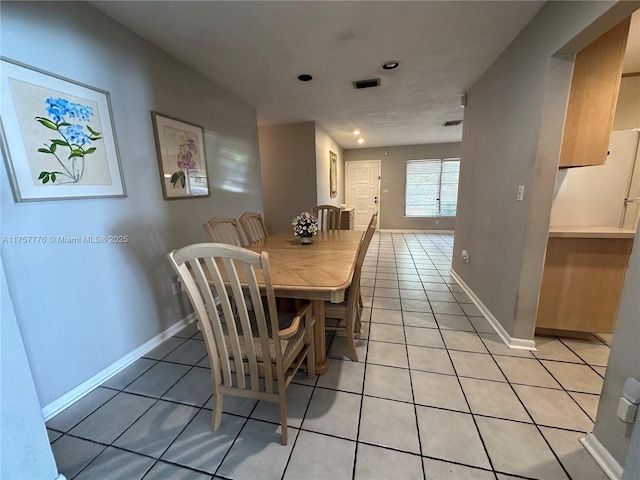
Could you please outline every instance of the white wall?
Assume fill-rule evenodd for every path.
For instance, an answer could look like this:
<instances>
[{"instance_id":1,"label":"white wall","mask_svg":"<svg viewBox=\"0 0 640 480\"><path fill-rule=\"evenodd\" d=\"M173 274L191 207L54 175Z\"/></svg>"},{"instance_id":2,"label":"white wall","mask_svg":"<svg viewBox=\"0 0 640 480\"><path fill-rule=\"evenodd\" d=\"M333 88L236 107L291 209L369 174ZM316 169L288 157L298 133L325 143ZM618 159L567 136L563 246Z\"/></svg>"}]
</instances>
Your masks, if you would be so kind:
<instances>
[{"instance_id":1,"label":"white wall","mask_svg":"<svg viewBox=\"0 0 640 480\"><path fill-rule=\"evenodd\" d=\"M637 151L639 134L637 130L612 132L609 148L610 153L603 165L563 169L559 169L556 184L556 192L552 208L550 221L551 225L603 225L615 227L619 227L621 222L624 209L624 204Z\"/></svg>"},{"instance_id":2,"label":"white wall","mask_svg":"<svg viewBox=\"0 0 640 480\"><path fill-rule=\"evenodd\" d=\"M261 166L263 187L265 222L268 232L276 232L292 229L291 219L305 210L310 212L317 201L315 132L316 128L314 122L263 126L259 130Z\"/></svg>"},{"instance_id":3,"label":"white wall","mask_svg":"<svg viewBox=\"0 0 640 480\"><path fill-rule=\"evenodd\" d=\"M636 74L635 76L627 76L622 78L613 126L613 130L624 130L640 128L640 75Z\"/></svg>"},{"instance_id":4,"label":"white wall","mask_svg":"<svg viewBox=\"0 0 640 480\"><path fill-rule=\"evenodd\" d=\"M613 339L597 415L593 433L599 441L613 456L622 467L633 456L637 460L640 455L640 449L633 452L629 451L629 445L632 434L633 424L625 424L616 415L619 400L622 395L623 386L627 377L632 377L640 380L640 235L636 235L619 307L615 330Z\"/></svg>"},{"instance_id":5,"label":"white wall","mask_svg":"<svg viewBox=\"0 0 640 480\"><path fill-rule=\"evenodd\" d=\"M316 125L315 129L316 167L317 197L316 205L329 205L340 206L341 203L345 203L344 188L344 163L343 150L332 137L331 137L320 127ZM330 167L329 152L334 152L337 156L337 196L333 197L330 196Z\"/></svg>"},{"instance_id":6,"label":"white wall","mask_svg":"<svg viewBox=\"0 0 640 480\"><path fill-rule=\"evenodd\" d=\"M171 295L172 270L165 256L171 249L207 239L202 224L213 215L237 216L246 210L263 211L255 109L242 102L84 2L3 2L0 29L1 55L109 92L128 198L14 203L4 165L1 170L1 224L3 236L26 235L128 235L129 243L111 245L1 244L8 285L41 406L46 406L167 329L191 311L187 299ZM210 198L164 201L162 196L150 112L154 110L204 127L205 144L211 187ZM12 365L2 362L3 371Z\"/></svg>"},{"instance_id":7,"label":"white wall","mask_svg":"<svg viewBox=\"0 0 640 480\"><path fill-rule=\"evenodd\" d=\"M1 309L0 361L3 367L0 377L0 448L0 478L9 480L56 479L58 473L44 425L40 406L16 319L12 301L8 291L2 260L0 258L1 294L0 304Z\"/></svg>"}]
</instances>

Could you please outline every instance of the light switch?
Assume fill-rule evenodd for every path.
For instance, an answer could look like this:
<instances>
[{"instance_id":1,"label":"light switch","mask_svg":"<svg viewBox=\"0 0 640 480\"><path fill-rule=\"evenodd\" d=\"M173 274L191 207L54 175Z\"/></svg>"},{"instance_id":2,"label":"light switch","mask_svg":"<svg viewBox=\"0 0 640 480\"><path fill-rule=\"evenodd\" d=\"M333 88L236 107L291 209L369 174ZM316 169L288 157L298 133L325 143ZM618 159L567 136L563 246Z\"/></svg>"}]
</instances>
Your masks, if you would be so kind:
<instances>
[{"instance_id":1,"label":"light switch","mask_svg":"<svg viewBox=\"0 0 640 480\"><path fill-rule=\"evenodd\" d=\"M521 201L523 201L525 185L519 185L518 188L517 197L517 201L523 202Z\"/></svg>"}]
</instances>

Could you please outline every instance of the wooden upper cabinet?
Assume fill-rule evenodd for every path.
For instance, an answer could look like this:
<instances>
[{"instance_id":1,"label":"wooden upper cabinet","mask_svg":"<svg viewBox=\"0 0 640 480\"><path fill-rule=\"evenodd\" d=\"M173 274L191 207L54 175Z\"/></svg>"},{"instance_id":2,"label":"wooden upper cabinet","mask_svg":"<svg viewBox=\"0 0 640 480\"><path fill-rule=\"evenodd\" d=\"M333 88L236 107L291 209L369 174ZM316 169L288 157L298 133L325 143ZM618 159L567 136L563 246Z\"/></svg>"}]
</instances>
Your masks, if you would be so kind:
<instances>
[{"instance_id":1,"label":"wooden upper cabinet","mask_svg":"<svg viewBox=\"0 0 640 480\"><path fill-rule=\"evenodd\" d=\"M630 22L628 18L595 40L576 55L563 137L559 167L571 167L603 164L606 160L622 73L622 69Z\"/></svg>"}]
</instances>

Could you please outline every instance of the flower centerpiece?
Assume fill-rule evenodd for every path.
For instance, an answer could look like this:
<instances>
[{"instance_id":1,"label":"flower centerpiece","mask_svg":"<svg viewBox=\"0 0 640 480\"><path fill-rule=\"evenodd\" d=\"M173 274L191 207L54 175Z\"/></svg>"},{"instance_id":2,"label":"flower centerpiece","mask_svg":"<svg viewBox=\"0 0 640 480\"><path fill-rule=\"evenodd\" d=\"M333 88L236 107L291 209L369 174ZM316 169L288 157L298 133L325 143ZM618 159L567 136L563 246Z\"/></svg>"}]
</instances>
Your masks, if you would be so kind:
<instances>
[{"instance_id":1,"label":"flower centerpiece","mask_svg":"<svg viewBox=\"0 0 640 480\"><path fill-rule=\"evenodd\" d=\"M310 244L312 241L312 236L316 235L318 230L317 223L317 218L306 212L304 212L292 219L294 235L300 238L301 244Z\"/></svg>"}]
</instances>

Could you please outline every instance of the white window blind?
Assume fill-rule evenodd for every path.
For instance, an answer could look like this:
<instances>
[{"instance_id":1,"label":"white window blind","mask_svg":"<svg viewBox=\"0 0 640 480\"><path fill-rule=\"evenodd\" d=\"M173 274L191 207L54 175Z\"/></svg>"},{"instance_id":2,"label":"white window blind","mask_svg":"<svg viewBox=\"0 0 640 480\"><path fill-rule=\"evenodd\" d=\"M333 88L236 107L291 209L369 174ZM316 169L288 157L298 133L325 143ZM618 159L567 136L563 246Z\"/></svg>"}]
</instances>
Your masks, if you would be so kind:
<instances>
[{"instance_id":1,"label":"white window blind","mask_svg":"<svg viewBox=\"0 0 640 480\"><path fill-rule=\"evenodd\" d=\"M446 216L455 216L456 213L460 159L452 158L447 159L412 160L407 161L406 176L405 207L405 216L425 217Z\"/></svg>"}]
</instances>

